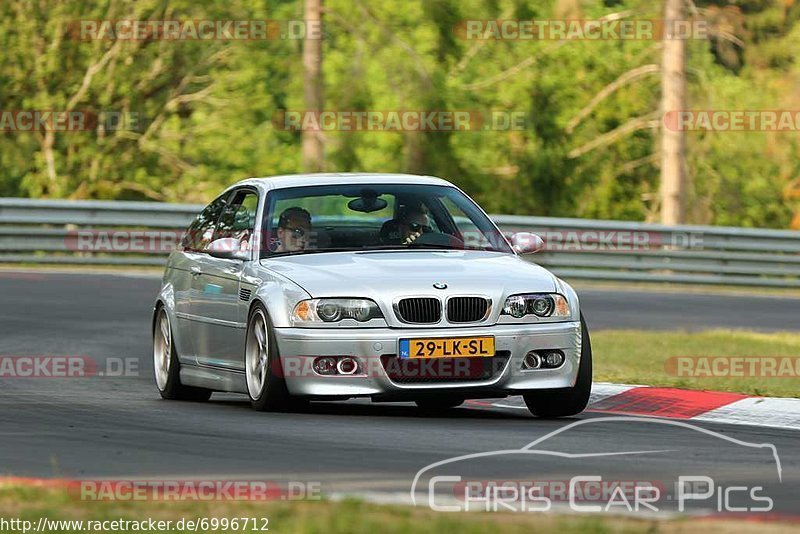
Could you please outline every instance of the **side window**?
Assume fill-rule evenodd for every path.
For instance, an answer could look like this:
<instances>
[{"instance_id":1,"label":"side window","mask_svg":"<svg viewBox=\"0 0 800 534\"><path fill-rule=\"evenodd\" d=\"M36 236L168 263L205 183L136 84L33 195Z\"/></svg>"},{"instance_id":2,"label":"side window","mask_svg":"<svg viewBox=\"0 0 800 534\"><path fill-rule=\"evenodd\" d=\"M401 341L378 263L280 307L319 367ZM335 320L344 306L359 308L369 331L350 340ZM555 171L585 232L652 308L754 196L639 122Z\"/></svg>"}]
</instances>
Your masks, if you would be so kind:
<instances>
[{"instance_id":1,"label":"side window","mask_svg":"<svg viewBox=\"0 0 800 534\"><path fill-rule=\"evenodd\" d=\"M203 252L212 240L216 224L225 206L228 193L219 197L206 207L196 218L187 231L181 242L181 246L187 251L194 252Z\"/></svg>"},{"instance_id":2,"label":"side window","mask_svg":"<svg viewBox=\"0 0 800 534\"><path fill-rule=\"evenodd\" d=\"M214 234L214 239L227 238L236 238L243 242L249 242L252 235L256 219L258 204L258 195L253 191L247 190L237 191L233 199L223 211Z\"/></svg>"}]
</instances>

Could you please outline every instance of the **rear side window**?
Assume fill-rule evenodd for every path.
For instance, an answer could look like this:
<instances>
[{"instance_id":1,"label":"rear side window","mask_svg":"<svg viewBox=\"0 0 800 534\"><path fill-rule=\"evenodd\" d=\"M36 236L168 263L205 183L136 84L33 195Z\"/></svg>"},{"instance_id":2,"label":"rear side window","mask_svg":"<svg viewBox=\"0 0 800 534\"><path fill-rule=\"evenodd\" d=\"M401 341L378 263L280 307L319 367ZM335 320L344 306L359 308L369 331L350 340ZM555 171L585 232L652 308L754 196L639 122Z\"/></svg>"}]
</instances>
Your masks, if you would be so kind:
<instances>
[{"instance_id":1,"label":"rear side window","mask_svg":"<svg viewBox=\"0 0 800 534\"><path fill-rule=\"evenodd\" d=\"M182 240L181 245L186 251L195 252L204 252L213 239L215 228L218 221L226 205L226 201L228 193L219 197L207 206L196 218L190 226Z\"/></svg>"},{"instance_id":2,"label":"rear side window","mask_svg":"<svg viewBox=\"0 0 800 534\"><path fill-rule=\"evenodd\" d=\"M257 214L258 202L258 196L255 191L249 190L241 190L236 192L232 200L228 203L223 211L216 228L214 239L227 238L235 238L244 242L249 242L254 228Z\"/></svg>"}]
</instances>

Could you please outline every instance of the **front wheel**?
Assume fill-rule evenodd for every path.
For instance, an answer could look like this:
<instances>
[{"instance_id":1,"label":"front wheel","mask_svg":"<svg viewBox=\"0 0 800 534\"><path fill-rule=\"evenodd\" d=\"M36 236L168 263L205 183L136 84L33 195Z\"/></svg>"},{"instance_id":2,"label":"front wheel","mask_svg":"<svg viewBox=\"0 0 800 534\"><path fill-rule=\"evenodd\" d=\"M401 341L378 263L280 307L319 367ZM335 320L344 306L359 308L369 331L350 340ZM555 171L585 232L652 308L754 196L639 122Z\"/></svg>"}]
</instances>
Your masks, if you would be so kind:
<instances>
[{"instance_id":1,"label":"front wheel","mask_svg":"<svg viewBox=\"0 0 800 534\"><path fill-rule=\"evenodd\" d=\"M592 352L588 330L581 313L581 357L576 382L573 387L547 390L530 390L522 396L530 412L537 417L546 418L555 418L575 415L583 411L588 404L591 392L592 378Z\"/></svg>"},{"instance_id":2,"label":"front wheel","mask_svg":"<svg viewBox=\"0 0 800 534\"><path fill-rule=\"evenodd\" d=\"M251 311L246 332L245 355L246 378L248 393L252 407L258 411L284 411L294 406L300 402L291 398L282 375L282 369L279 358L277 344L267 312L261 304L256 304Z\"/></svg>"},{"instance_id":3,"label":"front wheel","mask_svg":"<svg viewBox=\"0 0 800 534\"><path fill-rule=\"evenodd\" d=\"M162 398L172 400L207 401L211 395L211 390L183 385L180 380L180 365L173 340L171 324L165 308L161 305L157 311L153 334L153 351L155 378L156 385Z\"/></svg>"}]
</instances>

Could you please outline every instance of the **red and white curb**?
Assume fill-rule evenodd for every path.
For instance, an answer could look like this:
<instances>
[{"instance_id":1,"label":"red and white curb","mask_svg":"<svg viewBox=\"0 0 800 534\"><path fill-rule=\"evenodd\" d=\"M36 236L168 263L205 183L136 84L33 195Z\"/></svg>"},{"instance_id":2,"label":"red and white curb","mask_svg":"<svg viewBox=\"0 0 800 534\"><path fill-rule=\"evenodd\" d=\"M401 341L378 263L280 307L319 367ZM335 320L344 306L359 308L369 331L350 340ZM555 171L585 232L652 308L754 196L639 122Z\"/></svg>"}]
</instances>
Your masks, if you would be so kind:
<instances>
[{"instance_id":1,"label":"red and white curb","mask_svg":"<svg viewBox=\"0 0 800 534\"><path fill-rule=\"evenodd\" d=\"M587 412L658 417L678 419L800 430L800 399L788 398L756 397L735 393L689 390L684 389L604 383L594 383ZM501 408L526 409L522 397L510 397L505 399L476 403Z\"/></svg>"}]
</instances>

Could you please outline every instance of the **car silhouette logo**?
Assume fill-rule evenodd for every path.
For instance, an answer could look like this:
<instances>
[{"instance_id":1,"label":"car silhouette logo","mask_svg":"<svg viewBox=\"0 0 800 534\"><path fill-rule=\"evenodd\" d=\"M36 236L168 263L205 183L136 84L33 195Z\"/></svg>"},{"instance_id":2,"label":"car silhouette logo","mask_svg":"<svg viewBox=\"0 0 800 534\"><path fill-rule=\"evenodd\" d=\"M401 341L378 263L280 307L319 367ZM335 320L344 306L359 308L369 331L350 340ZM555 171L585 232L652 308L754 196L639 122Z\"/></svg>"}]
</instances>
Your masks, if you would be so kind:
<instances>
[{"instance_id":1,"label":"car silhouette logo","mask_svg":"<svg viewBox=\"0 0 800 534\"><path fill-rule=\"evenodd\" d=\"M442 282L437 282L433 284L433 286L434 288L442 290L447 288L448 287L446 283Z\"/></svg>"}]
</instances>

